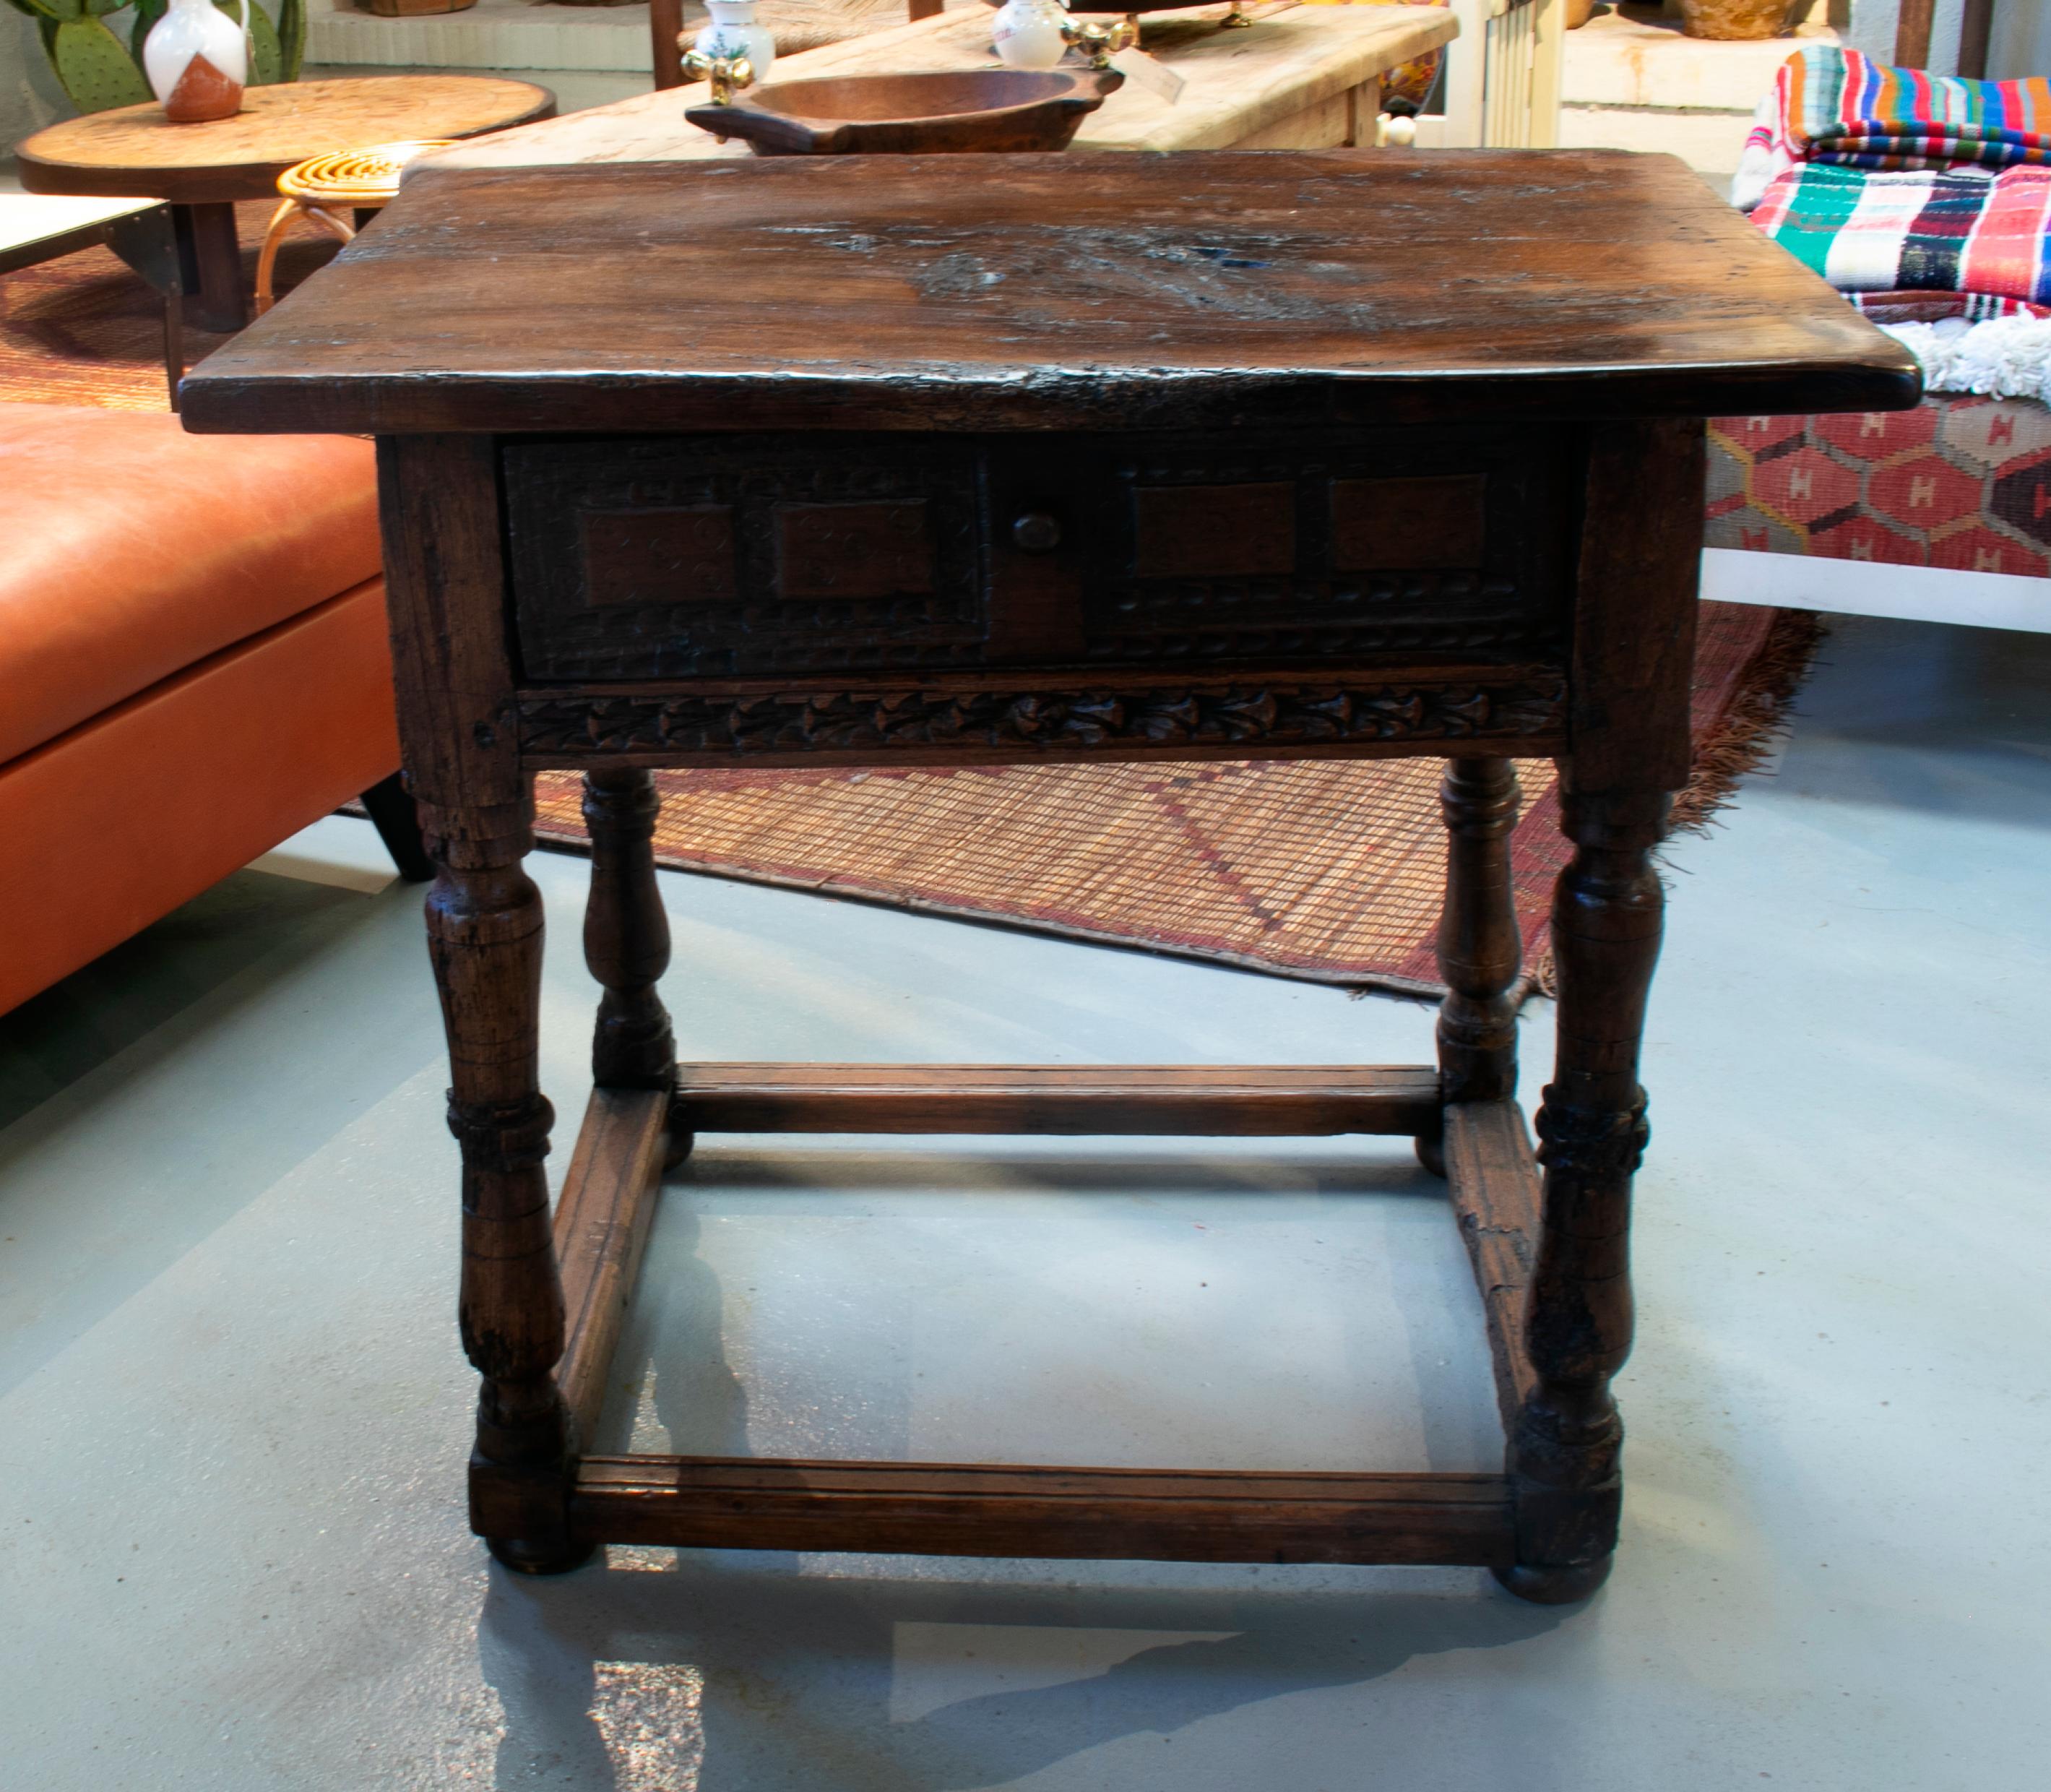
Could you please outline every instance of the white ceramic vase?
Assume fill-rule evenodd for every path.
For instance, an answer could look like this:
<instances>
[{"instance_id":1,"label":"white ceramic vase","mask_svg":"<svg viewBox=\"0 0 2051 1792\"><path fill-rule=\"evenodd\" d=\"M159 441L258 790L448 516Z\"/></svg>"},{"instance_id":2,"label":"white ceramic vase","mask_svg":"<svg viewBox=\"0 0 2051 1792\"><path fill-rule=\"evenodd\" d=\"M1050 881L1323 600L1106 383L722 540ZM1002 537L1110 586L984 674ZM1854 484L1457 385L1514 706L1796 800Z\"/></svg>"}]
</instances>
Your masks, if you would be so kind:
<instances>
[{"instance_id":1,"label":"white ceramic vase","mask_svg":"<svg viewBox=\"0 0 2051 1792\"><path fill-rule=\"evenodd\" d=\"M167 119L174 123L201 122L231 116L240 111L249 70L246 25L217 9L210 0L170 0L170 7L150 31L143 47L143 67L153 92L164 105Z\"/></svg>"},{"instance_id":2,"label":"white ceramic vase","mask_svg":"<svg viewBox=\"0 0 2051 1792\"><path fill-rule=\"evenodd\" d=\"M754 81L758 84L766 80L776 53L772 29L756 21L756 0L705 0L710 22L694 38L692 47L707 57L732 58L744 56L751 65Z\"/></svg>"},{"instance_id":3,"label":"white ceramic vase","mask_svg":"<svg viewBox=\"0 0 2051 1792\"><path fill-rule=\"evenodd\" d=\"M1061 30L1069 15L1063 0L1006 0L992 24L992 40L998 56L1008 68L1042 71L1053 69L1061 61L1067 46Z\"/></svg>"}]
</instances>

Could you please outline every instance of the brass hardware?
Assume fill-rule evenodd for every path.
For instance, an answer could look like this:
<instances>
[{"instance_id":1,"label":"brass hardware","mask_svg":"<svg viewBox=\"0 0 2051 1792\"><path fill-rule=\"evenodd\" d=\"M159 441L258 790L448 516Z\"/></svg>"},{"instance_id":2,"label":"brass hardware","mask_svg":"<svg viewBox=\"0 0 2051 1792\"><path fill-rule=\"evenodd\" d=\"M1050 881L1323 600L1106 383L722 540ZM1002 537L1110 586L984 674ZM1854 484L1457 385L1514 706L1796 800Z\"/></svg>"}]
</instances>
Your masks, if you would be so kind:
<instances>
[{"instance_id":1,"label":"brass hardware","mask_svg":"<svg viewBox=\"0 0 2051 1792\"><path fill-rule=\"evenodd\" d=\"M1229 29L1251 28L1254 22L1245 16L1242 10L1243 0L1233 0L1229 13L1221 22L1221 29Z\"/></svg>"},{"instance_id":2,"label":"brass hardware","mask_svg":"<svg viewBox=\"0 0 2051 1792\"><path fill-rule=\"evenodd\" d=\"M1022 552L1037 554L1052 552L1060 546L1063 534L1059 520L1045 511L1029 511L1016 518L1010 530L1015 546Z\"/></svg>"},{"instance_id":3,"label":"brass hardware","mask_svg":"<svg viewBox=\"0 0 2051 1792\"><path fill-rule=\"evenodd\" d=\"M686 51L682 58L682 69L688 80L707 81L711 88L711 103L720 105L731 104L734 92L753 85L756 74L747 57L709 56L694 48L687 48L688 36L679 34L679 48Z\"/></svg>"},{"instance_id":4,"label":"brass hardware","mask_svg":"<svg viewBox=\"0 0 2051 1792\"><path fill-rule=\"evenodd\" d=\"M1061 27L1064 41L1070 47L1082 52L1092 69L1108 69L1113 56L1138 41L1139 33L1136 18L1129 17L1111 25L1100 23L1079 24L1065 22Z\"/></svg>"}]
</instances>

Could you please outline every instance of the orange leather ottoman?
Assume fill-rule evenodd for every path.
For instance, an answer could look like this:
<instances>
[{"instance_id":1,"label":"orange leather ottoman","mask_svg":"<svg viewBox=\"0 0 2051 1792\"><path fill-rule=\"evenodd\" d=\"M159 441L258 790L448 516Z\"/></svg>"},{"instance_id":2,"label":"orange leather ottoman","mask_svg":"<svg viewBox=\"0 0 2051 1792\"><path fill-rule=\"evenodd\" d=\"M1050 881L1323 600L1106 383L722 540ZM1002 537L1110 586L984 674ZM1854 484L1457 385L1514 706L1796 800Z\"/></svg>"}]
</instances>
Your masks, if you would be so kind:
<instances>
[{"instance_id":1,"label":"orange leather ottoman","mask_svg":"<svg viewBox=\"0 0 2051 1792\"><path fill-rule=\"evenodd\" d=\"M349 799L363 792L405 874L427 874L408 803L400 793L370 444L345 437L201 438L185 434L176 416L0 403L0 1013L47 987Z\"/></svg>"}]
</instances>

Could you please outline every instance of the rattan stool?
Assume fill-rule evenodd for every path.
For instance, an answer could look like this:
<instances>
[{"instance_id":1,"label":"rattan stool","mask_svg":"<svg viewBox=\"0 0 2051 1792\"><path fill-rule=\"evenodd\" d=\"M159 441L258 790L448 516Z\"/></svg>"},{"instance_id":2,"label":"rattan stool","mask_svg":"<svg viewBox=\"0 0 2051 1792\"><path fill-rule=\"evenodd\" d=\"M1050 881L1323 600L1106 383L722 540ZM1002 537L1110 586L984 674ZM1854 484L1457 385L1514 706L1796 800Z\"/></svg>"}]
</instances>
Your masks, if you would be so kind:
<instances>
[{"instance_id":1,"label":"rattan stool","mask_svg":"<svg viewBox=\"0 0 2051 1792\"><path fill-rule=\"evenodd\" d=\"M361 149L322 155L298 163L279 177L277 186L283 199L271 218L260 254L255 282L255 312L260 316L272 307L275 264L282 242L296 220L303 217L325 228L346 244L354 239L365 213L381 209L397 194L404 167L420 155L450 146L450 139L424 139L391 143Z\"/></svg>"}]
</instances>

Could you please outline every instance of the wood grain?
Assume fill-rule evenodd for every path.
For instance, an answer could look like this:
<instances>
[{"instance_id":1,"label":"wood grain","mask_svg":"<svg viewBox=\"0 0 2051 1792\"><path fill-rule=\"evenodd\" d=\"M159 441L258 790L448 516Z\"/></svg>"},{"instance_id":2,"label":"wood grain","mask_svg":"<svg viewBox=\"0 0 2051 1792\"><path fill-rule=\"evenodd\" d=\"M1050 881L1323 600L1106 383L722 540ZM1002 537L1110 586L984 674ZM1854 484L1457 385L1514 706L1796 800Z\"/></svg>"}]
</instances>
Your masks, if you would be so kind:
<instances>
[{"instance_id":1,"label":"wood grain","mask_svg":"<svg viewBox=\"0 0 2051 1792\"><path fill-rule=\"evenodd\" d=\"M61 194L145 194L179 202L219 202L275 197L277 178L295 163L316 155L400 140L466 138L553 117L556 101L549 88L506 77L445 75L371 76L280 84L247 88L240 114L206 123L171 125L156 102L90 114L52 125L21 142L16 151L22 184L30 192Z\"/></svg>"},{"instance_id":2,"label":"wood grain","mask_svg":"<svg viewBox=\"0 0 2051 1792\"><path fill-rule=\"evenodd\" d=\"M1930 58L1936 0L1899 0L1893 63L1920 70L1927 67Z\"/></svg>"},{"instance_id":3,"label":"wood grain","mask_svg":"<svg viewBox=\"0 0 2051 1792\"><path fill-rule=\"evenodd\" d=\"M1994 0L1963 0L1956 69L1959 76L1975 80L1986 78L1992 29Z\"/></svg>"},{"instance_id":4,"label":"wood grain","mask_svg":"<svg viewBox=\"0 0 2051 1792\"><path fill-rule=\"evenodd\" d=\"M584 1459L572 1500L572 1523L581 1540L656 1545L999 1556L1315 1563L1442 1563L1501 1567L1510 1559L1511 1526L1506 1480L1494 1474L1265 1473L638 1456Z\"/></svg>"},{"instance_id":5,"label":"wood grain","mask_svg":"<svg viewBox=\"0 0 2051 1792\"><path fill-rule=\"evenodd\" d=\"M657 1187L667 1145L668 1091L596 1090L593 1092L556 1210L553 1228L565 1310L565 1344L556 1379L581 1441L592 1437L603 1413L610 1365L633 1294L657 1203Z\"/></svg>"},{"instance_id":6,"label":"wood grain","mask_svg":"<svg viewBox=\"0 0 2051 1792\"><path fill-rule=\"evenodd\" d=\"M1346 100L1391 69L1448 41L1458 30L1453 15L1444 8L1301 6L1260 18L1248 30L1186 29L1151 52L1185 84L1172 103L1131 81L1084 123L1069 151L1227 148L1248 139L1303 132L1307 112L1321 133L1313 146L1272 141L1267 147L1329 147L1347 142L1360 111ZM720 144L684 119L684 108L710 98L701 82L594 108L434 158L434 166L506 167L597 162L705 160L746 155L743 143ZM990 16L980 6L779 58L777 72L794 80L841 75L988 68Z\"/></svg>"},{"instance_id":7,"label":"wood grain","mask_svg":"<svg viewBox=\"0 0 2051 1792\"><path fill-rule=\"evenodd\" d=\"M1694 663L1701 546L1706 455L1705 426L1693 418L1615 425L1595 433L1588 467L1588 524L1583 533L1573 651L1572 780L1577 790L1678 790L1686 784L1693 761L1689 698Z\"/></svg>"},{"instance_id":8,"label":"wood grain","mask_svg":"<svg viewBox=\"0 0 2051 1792\"><path fill-rule=\"evenodd\" d=\"M204 431L1128 428L1568 415L1623 417L1904 408L1920 393L1916 362L1672 158L1607 151L1421 153L1332 151L1096 159L1047 155L795 158L421 174L319 280L205 362L185 385L187 425ZM394 319L432 318L432 331L394 329Z\"/></svg>"},{"instance_id":9,"label":"wood grain","mask_svg":"<svg viewBox=\"0 0 2051 1792\"><path fill-rule=\"evenodd\" d=\"M1444 1149L1449 1193L1484 1308L1499 1411L1507 1430L1536 1383L1523 1334L1526 1293L1536 1254L1540 1220L1539 1174L1524 1117L1514 1101L1450 1103L1445 1110Z\"/></svg>"},{"instance_id":10,"label":"wood grain","mask_svg":"<svg viewBox=\"0 0 2051 1792\"><path fill-rule=\"evenodd\" d=\"M1253 1136L1415 1133L1437 1121L1439 1074L1430 1067L785 1064L680 1064L674 1125L696 1132L919 1133Z\"/></svg>"}]
</instances>

